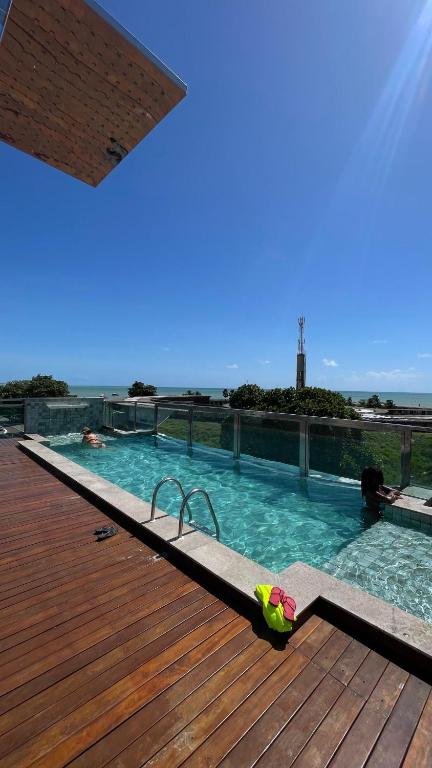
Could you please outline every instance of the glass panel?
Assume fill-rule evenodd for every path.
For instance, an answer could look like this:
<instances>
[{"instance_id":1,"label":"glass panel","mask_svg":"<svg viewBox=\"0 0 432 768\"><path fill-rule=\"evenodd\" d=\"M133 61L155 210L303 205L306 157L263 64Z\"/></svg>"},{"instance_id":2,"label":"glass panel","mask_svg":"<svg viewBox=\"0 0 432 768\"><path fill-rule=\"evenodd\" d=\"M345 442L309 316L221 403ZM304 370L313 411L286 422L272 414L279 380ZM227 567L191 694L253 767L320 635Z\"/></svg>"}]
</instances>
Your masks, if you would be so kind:
<instances>
[{"instance_id":1,"label":"glass panel","mask_svg":"<svg viewBox=\"0 0 432 768\"><path fill-rule=\"evenodd\" d=\"M299 422L275 419L268 419L251 416L241 416L241 441L240 446L241 454L283 463L299 467Z\"/></svg>"},{"instance_id":2,"label":"glass panel","mask_svg":"<svg viewBox=\"0 0 432 768\"><path fill-rule=\"evenodd\" d=\"M136 414L137 424L137 429L144 430L153 430L154 426L154 407L152 406L150 407L142 405L138 405Z\"/></svg>"},{"instance_id":3,"label":"glass panel","mask_svg":"<svg viewBox=\"0 0 432 768\"><path fill-rule=\"evenodd\" d=\"M24 407L23 403L6 403L0 401L0 428L6 428L11 434L25 431L24 430Z\"/></svg>"},{"instance_id":4,"label":"glass panel","mask_svg":"<svg viewBox=\"0 0 432 768\"><path fill-rule=\"evenodd\" d=\"M124 431L133 431L135 423L134 418L134 405L129 405L113 403L110 406L111 417L109 425L116 429Z\"/></svg>"},{"instance_id":5,"label":"glass panel","mask_svg":"<svg viewBox=\"0 0 432 768\"><path fill-rule=\"evenodd\" d=\"M390 485L400 485L400 463L401 441L400 432L382 432L351 428L335 427L320 425L310 425L310 469L329 474L360 480L363 469L368 466L378 466L382 468L384 474L385 482Z\"/></svg>"},{"instance_id":6,"label":"glass panel","mask_svg":"<svg viewBox=\"0 0 432 768\"><path fill-rule=\"evenodd\" d=\"M228 412L226 414L202 412L196 411L193 416L192 438L193 444L226 450L233 453L233 427L234 419L233 415Z\"/></svg>"},{"instance_id":7,"label":"glass panel","mask_svg":"<svg viewBox=\"0 0 432 768\"><path fill-rule=\"evenodd\" d=\"M432 433L428 433L412 432L411 477L411 485L415 485L424 488L428 489L432 488Z\"/></svg>"},{"instance_id":8,"label":"glass panel","mask_svg":"<svg viewBox=\"0 0 432 768\"><path fill-rule=\"evenodd\" d=\"M187 441L189 433L188 411L164 408L158 407L158 433L181 440Z\"/></svg>"}]
</instances>

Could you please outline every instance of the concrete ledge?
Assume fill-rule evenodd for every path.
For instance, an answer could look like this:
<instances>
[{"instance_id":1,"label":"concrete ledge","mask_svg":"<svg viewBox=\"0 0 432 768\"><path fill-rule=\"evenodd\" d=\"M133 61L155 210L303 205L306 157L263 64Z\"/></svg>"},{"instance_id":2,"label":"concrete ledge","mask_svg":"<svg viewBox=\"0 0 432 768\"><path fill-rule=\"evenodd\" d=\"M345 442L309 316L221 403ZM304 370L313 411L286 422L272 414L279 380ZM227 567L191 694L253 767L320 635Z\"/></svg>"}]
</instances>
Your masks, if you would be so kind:
<instances>
[{"instance_id":1,"label":"concrete ledge","mask_svg":"<svg viewBox=\"0 0 432 768\"><path fill-rule=\"evenodd\" d=\"M238 553L221 543L185 525L183 539L177 539L179 520L157 509L155 522L150 522L151 505L57 453L36 441L27 440L19 443L21 450L40 463L54 471L57 476L70 481L98 501L102 501L124 517L140 525L164 544L183 554L187 560L200 567L255 603L259 603L253 592L257 583L267 583L281 586L296 598L298 615L311 609L313 603L322 598L329 604L341 609L356 619L402 643L409 649L432 657L432 626L388 603L319 570L299 562L293 564L279 574L275 574Z\"/></svg>"},{"instance_id":2,"label":"concrete ledge","mask_svg":"<svg viewBox=\"0 0 432 768\"><path fill-rule=\"evenodd\" d=\"M390 505L386 505L384 515L385 519L392 520L395 522L408 522L413 526L432 533L432 507L427 505L427 500L409 496L401 495L402 496Z\"/></svg>"}]
</instances>

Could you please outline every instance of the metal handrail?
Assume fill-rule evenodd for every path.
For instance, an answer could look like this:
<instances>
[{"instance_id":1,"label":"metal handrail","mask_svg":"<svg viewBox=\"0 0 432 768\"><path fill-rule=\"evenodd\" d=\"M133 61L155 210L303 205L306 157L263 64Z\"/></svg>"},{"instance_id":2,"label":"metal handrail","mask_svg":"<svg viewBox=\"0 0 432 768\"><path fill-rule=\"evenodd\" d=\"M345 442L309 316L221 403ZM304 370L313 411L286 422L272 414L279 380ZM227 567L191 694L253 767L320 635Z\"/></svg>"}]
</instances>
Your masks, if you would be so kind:
<instances>
[{"instance_id":1,"label":"metal handrail","mask_svg":"<svg viewBox=\"0 0 432 768\"><path fill-rule=\"evenodd\" d=\"M166 483L171 482L175 483L179 490L182 496L183 500L182 505L182 510L186 505L188 512L190 522L192 519L192 515L191 511L187 502L187 498L185 494L182 486L179 480L171 476L167 476L160 481L155 487L153 492L152 499L150 522L154 522L155 516L156 505L156 501L157 495L161 487Z\"/></svg>"},{"instance_id":2,"label":"metal handrail","mask_svg":"<svg viewBox=\"0 0 432 768\"><path fill-rule=\"evenodd\" d=\"M178 539L182 538L183 531L184 517L184 512L185 508L188 504L188 502L192 495L200 493L205 497L209 510L212 516L215 527L216 533L216 537L219 542L220 538L220 529L218 521L212 504L210 498L208 494L204 489L200 488L193 488L187 495L184 499L180 511L179 520L179 524ZM191 517L190 520L191 523Z\"/></svg>"}]
</instances>

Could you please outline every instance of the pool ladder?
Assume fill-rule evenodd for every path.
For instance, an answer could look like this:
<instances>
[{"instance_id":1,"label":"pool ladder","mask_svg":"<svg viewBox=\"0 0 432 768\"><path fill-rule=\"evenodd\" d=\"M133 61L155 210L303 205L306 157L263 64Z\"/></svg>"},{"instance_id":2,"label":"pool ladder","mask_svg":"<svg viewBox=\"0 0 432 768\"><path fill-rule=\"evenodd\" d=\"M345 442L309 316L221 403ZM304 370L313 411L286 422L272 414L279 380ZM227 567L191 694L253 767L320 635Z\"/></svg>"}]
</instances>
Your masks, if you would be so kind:
<instances>
[{"instance_id":1,"label":"pool ladder","mask_svg":"<svg viewBox=\"0 0 432 768\"><path fill-rule=\"evenodd\" d=\"M214 509L207 491L201 488L194 488L186 495L179 480L173 477L167 476L160 481L155 487L153 492L152 499L150 522L154 522L155 518L157 494L162 486L169 482L173 482L178 488L182 497L182 503L180 509L178 534L177 538L181 539L183 535L184 515L187 508L189 519L189 524L193 527L209 535L215 535L207 527L200 524L193 520L191 511L188 502L193 495L200 494L204 496L215 526L215 534L218 541L220 540L220 527Z\"/></svg>"}]
</instances>

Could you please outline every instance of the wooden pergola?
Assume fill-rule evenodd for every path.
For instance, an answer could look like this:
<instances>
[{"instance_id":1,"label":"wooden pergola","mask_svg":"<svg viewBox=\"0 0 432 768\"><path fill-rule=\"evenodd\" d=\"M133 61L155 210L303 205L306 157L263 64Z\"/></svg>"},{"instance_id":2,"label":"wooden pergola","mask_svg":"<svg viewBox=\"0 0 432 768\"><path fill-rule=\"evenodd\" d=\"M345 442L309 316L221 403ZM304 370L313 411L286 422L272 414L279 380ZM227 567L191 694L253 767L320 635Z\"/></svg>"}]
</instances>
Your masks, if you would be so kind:
<instances>
[{"instance_id":1,"label":"wooden pergola","mask_svg":"<svg viewBox=\"0 0 432 768\"><path fill-rule=\"evenodd\" d=\"M124 158L186 95L185 84L92 0L0 0L0 138L7 143L93 186L97 186Z\"/></svg>"}]
</instances>

